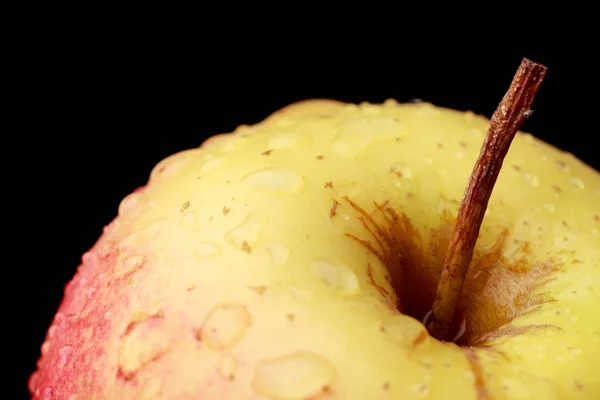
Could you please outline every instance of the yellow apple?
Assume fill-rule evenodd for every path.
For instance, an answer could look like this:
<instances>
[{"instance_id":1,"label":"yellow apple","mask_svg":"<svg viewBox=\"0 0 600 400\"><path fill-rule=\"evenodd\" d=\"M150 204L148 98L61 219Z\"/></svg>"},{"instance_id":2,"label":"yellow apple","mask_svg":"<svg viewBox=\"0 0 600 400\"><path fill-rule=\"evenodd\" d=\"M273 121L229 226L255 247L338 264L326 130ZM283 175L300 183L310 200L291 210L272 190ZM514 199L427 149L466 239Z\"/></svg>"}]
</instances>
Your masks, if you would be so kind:
<instances>
[{"instance_id":1,"label":"yellow apple","mask_svg":"<svg viewBox=\"0 0 600 400\"><path fill-rule=\"evenodd\" d=\"M425 104L349 104L317 99L286 107L254 126L241 126L234 133L215 136L198 148L180 152L158 163L146 186L123 199L117 217L83 259L48 332L37 370L28 381L33 398L100 400L141 399L357 399L600 399L600 174L574 157L520 131L511 146L490 201L458 308L466 323L454 342L437 341L426 332L423 319L431 307L456 211L489 123L487 118Z\"/></svg>"}]
</instances>

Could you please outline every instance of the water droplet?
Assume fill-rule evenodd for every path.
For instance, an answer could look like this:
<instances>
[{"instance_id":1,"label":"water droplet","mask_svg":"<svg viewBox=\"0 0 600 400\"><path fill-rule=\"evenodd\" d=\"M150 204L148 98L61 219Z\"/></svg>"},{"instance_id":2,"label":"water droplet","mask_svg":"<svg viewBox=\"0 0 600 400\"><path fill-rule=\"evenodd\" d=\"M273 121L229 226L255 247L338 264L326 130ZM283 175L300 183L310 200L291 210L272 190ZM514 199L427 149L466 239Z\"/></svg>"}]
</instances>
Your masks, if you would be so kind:
<instances>
[{"instance_id":1,"label":"water droplet","mask_svg":"<svg viewBox=\"0 0 600 400\"><path fill-rule=\"evenodd\" d=\"M475 383L475 379L476 379L475 375L472 370L467 370L463 372L463 376L467 382L472 385L473 384Z\"/></svg>"},{"instance_id":2,"label":"water droplet","mask_svg":"<svg viewBox=\"0 0 600 400\"><path fill-rule=\"evenodd\" d=\"M534 141L534 139L532 135L527 133L523 133L522 136L524 140L530 143L533 143Z\"/></svg>"},{"instance_id":3,"label":"water droplet","mask_svg":"<svg viewBox=\"0 0 600 400\"><path fill-rule=\"evenodd\" d=\"M144 263L145 259L143 255L134 255L127 257L123 260L122 267L121 271L123 276L127 276L140 269Z\"/></svg>"},{"instance_id":4,"label":"water droplet","mask_svg":"<svg viewBox=\"0 0 600 400\"><path fill-rule=\"evenodd\" d=\"M164 315L161 311L154 316L144 312L137 312L132 315L129 326L121 340L118 356L119 367L122 374L127 378L133 375L135 372L156 360L168 349L170 342L167 325L164 320Z\"/></svg>"},{"instance_id":5,"label":"water droplet","mask_svg":"<svg viewBox=\"0 0 600 400\"><path fill-rule=\"evenodd\" d=\"M276 266L282 266L286 264L290 253L287 248L279 244L272 242L268 242L264 244L269 254L272 263Z\"/></svg>"},{"instance_id":6,"label":"water droplet","mask_svg":"<svg viewBox=\"0 0 600 400\"><path fill-rule=\"evenodd\" d=\"M59 356L58 367L59 369L64 367L65 366L74 350L72 346L66 345L59 350Z\"/></svg>"},{"instance_id":7,"label":"water droplet","mask_svg":"<svg viewBox=\"0 0 600 400\"><path fill-rule=\"evenodd\" d=\"M184 150L169 156L159 162L152 170L150 174L150 181L165 179L173 175L182 169L187 163L196 158L201 150L199 149L190 149L188 150Z\"/></svg>"},{"instance_id":8,"label":"water droplet","mask_svg":"<svg viewBox=\"0 0 600 400\"><path fill-rule=\"evenodd\" d=\"M565 162L559 160L555 162L555 166L559 169L565 172L567 172L569 171L569 167L567 166Z\"/></svg>"},{"instance_id":9,"label":"water droplet","mask_svg":"<svg viewBox=\"0 0 600 400\"><path fill-rule=\"evenodd\" d=\"M256 364L251 384L256 394L264 396L269 399L283 399L298 400L313 397L328 389L336 377L336 370L328 359L318 354L307 351L303 351L272 359L263 360Z\"/></svg>"},{"instance_id":10,"label":"water droplet","mask_svg":"<svg viewBox=\"0 0 600 400\"><path fill-rule=\"evenodd\" d=\"M571 183L577 188L582 190L585 188L585 184L583 180L581 178L577 177L573 177L572 179L571 177Z\"/></svg>"},{"instance_id":11,"label":"water droplet","mask_svg":"<svg viewBox=\"0 0 600 400\"><path fill-rule=\"evenodd\" d=\"M356 294L360 292L360 287L358 279L356 275L352 269L346 265L342 264L335 264L325 261L317 261L313 263L314 268L318 275L322 278L329 288L347 295Z\"/></svg>"},{"instance_id":12,"label":"water droplet","mask_svg":"<svg viewBox=\"0 0 600 400\"><path fill-rule=\"evenodd\" d=\"M459 204L455 201L449 200L441 196L438 201L438 213L442 216L447 220L451 220L455 218L458 213Z\"/></svg>"},{"instance_id":13,"label":"water droplet","mask_svg":"<svg viewBox=\"0 0 600 400\"><path fill-rule=\"evenodd\" d=\"M284 193L296 193L303 187L303 178L296 173L284 168L273 167L259 170L250 173L241 180L257 189L266 191Z\"/></svg>"},{"instance_id":14,"label":"water droplet","mask_svg":"<svg viewBox=\"0 0 600 400\"><path fill-rule=\"evenodd\" d=\"M369 145L386 140L397 138L405 134L405 127L401 122L394 118L390 117L361 117L345 122L340 126L338 134L332 145L332 150L337 153L344 156L355 156L364 151Z\"/></svg>"},{"instance_id":15,"label":"water droplet","mask_svg":"<svg viewBox=\"0 0 600 400\"><path fill-rule=\"evenodd\" d=\"M96 256L93 252L89 251L87 252L85 252L82 257L82 264L87 265L93 263L95 260L95 256Z\"/></svg>"},{"instance_id":16,"label":"water droplet","mask_svg":"<svg viewBox=\"0 0 600 400\"><path fill-rule=\"evenodd\" d=\"M142 389L141 398L143 400L157 400L161 398L161 392L163 384L162 380L156 379L149 379L145 381Z\"/></svg>"},{"instance_id":17,"label":"water droplet","mask_svg":"<svg viewBox=\"0 0 600 400\"><path fill-rule=\"evenodd\" d=\"M304 303L311 303L314 298L314 289L310 288L300 287L288 287L289 292L293 298L297 301Z\"/></svg>"},{"instance_id":18,"label":"water droplet","mask_svg":"<svg viewBox=\"0 0 600 400\"><path fill-rule=\"evenodd\" d=\"M392 315L392 316L385 318L380 325L380 330L388 340L397 345L407 348L417 347L424 348L430 344L430 338L423 324L411 317L403 315Z\"/></svg>"},{"instance_id":19,"label":"water droplet","mask_svg":"<svg viewBox=\"0 0 600 400\"><path fill-rule=\"evenodd\" d=\"M456 158L461 159L462 159L464 155L463 152L455 152L454 154Z\"/></svg>"},{"instance_id":20,"label":"water droplet","mask_svg":"<svg viewBox=\"0 0 600 400\"><path fill-rule=\"evenodd\" d=\"M258 239L261 224L257 216L253 215L248 215L241 224L224 234L224 240L233 246L243 251L247 251L248 246L251 250L256 244Z\"/></svg>"},{"instance_id":21,"label":"water droplet","mask_svg":"<svg viewBox=\"0 0 600 400\"><path fill-rule=\"evenodd\" d=\"M166 254L166 248L162 247L158 247L152 254L152 258L155 260L158 260L163 258Z\"/></svg>"},{"instance_id":22,"label":"water droplet","mask_svg":"<svg viewBox=\"0 0 600 400\"><path fill-rule=\"evenodd\" d=\"M291 120L285 117L281 116L277 116L271 121L270 122L280 127L287 127L293 125L294 122Z\"/></svg>"},{"instance_id":23,"label":"water droplet","mask_svg":"<svg viewBox=\"0 0 600 400\"><path fill-rule=\"evenodd\" d=\"M158 279L158 284L163 287L164 287L168 286L170 282L170 278L167 276L163 276Z\"/></svg>"},{"instance_id":24,"label":"water droplet","mask_svg":"<svg viewBox=\"0 0 600 400\"><path fill-rule=\"evenodd\" d=\"M387 98L383 103L383 107L388 108L394 108L399 105L398 104L397 100L396 100L392 98Z\"/></svg>"},{"instance_id":25,"label":"water droplet","mask_svg":"<svg viewBox=\"0 0 600 400\"><path fill-rule=\"evenodd\" d=\"M140 202L140 197L141 197L140 193L131 193L124 198L120 203L118 208L118 212L119 216L123 217L128 215L132 213L137 209Z\"/></svg>"},{"instance_id":26,"label":"water droplet","mask_svg":"<svg viewBox=\"0 0 600 400\"><path fill-rule=\"evenodd\" d=\"M204 173L214 169L223 164L224 164L225 160L223 157L219 157L208 161L201 168L201 172Z\"/></svg>"},{"instance_id":27,"label":"water droplet","mask_svg":"<svg viewBox=\"0 0 600 400\"><path fill-rule=\"evenodd\" d=\"M530 397L530 392L526 385L522 382L518 380L511 378L504 378L501 383L502 388L507 394L509 398L526 398Z\"/></svg>"},{"instance_id":28,"label":"water droplet","mask_svg":"<svg viewBox=\"0 0 600 400\"><path fill-rule=\"evenodd\" d=\"M544 204L543 208L550 212L554 212L555 208L554 204Z\"/></svg>"},{"instance_id":29,"label":"water droplet","mask_svg":"<svg viewBox=\"0 0 600 400\"><path fill-rule=\"evenodd\" d=\"M293 147L297 148L297 143L302 139L302 135L297 133L289 132L282 132L276 134L270 138L268 147L271 149L276 149L293 148Z\"/></svg>"},{"instance_id":30,"label":"water droplet","mask_svg":"<svg viewBox=\"0 0 600 400\"><path fill-rule=\"evenodd\" d=\"M49 339L53 338L56 333L56 331L60 328L56 325L52 325L48 330L47 335Z\"/></svg>"},{"instance_id":31,"label":"water droplet","mask_svg":"<svg viewBox=\"0 0 600 400\"><path fill-rule=\"evenodd\" d=\"M222 378L228 380L232 380L235 378L235 374L237 370L238 364L237 359L231 355L227 355L222 358L219 364L218 368L218 372Z\"/></svg>"},{"instance_id":32,"label":"water droplet","mask_svg":"<svg viewBox=\"0 0 600 400\"><path fill-rule=\"evenodd\" d=\"M55 324L59 326L63 324L66 318L65 314L61 312L57 312L54 318L54 324Z\"/></svg>"},{"instance_id":33,"label":"water droplet","mask_svg":"<svg viewBox=\"0 0 600 400\"><path fill-rule=\"evenodd\" d=\"M183 227L188 228L193 228L198 220L198 216L197 212L193 211L189 211L182 215L180 219L180 223Z\"/></svg>"},{"instance_id":34,"label":"water droplet","mask_svg":"<svg viewBox=\"0 0 600 400\"><path fill-rule=\"evenodd\" d=\"M53 390L51 387L47 387L43 389L41 399L44 400L52 400L53 398Z\"/></svg>"},{"instance_id":35,"label":"water droplet","mask_svg":"<svg viewBox=\"0 0 600 400\"><path fill-rule=\"evenodd\" d=\"M417 110L418 115L423 116L433 116L439 114L440 110L432 104L427 102L421 102L416 104L420 105L419 106Z\"/></svg>"},{"instance_id":36,"label":"water droplet","mask_svg":"<svg viewBox=\"0 0 600 400\"><path fill-rule=\"evenodd\" d=\"M412 180L413 176L413 172L411 168L403 165L402 165L395 164L390 167L390 172L392 172L401 177L407 179Z\"/></svg>"},{"instance_id":37,"label":"water droplet","mask_svg":"<svg viewBox=\"0 0 600 400\"><path fill-rule=\"evenodd\" d=\"M424 397L428 395L429 391L429 385L426 383L416 383L411 386L413 393L421 397Z\"/></svg>"},{"instance_id":38,"label":"water droplet","mask_svg":"<svg viewBox=\"0 0 600 400\"><path fill-rule=\"evenodd\" d=\"M553 245L558 249L562 249L567 248L571 246L574 240L574 235L570 233L565 233L567 234L560 235L556 237L553 241ZM572 254L570 258L572 262Z\"/></svg>"},{"instance_id":39,"label":"water droplet","mask_svg":"<svg viewBox=\"0 0 600 400\"><path fill-rule=\"evenodd\" d=\"M527 173L525 173L524 176L525 181L533 187L538 187L539 185L539 179L537 176Z\"/></svg>"},{"instance_id":40,"label":"water droplet","mask_svg":"<svg viewBox=\"0 0 600 400\"><path fill-rule=\"evenodd\" d=\"M93 298L97 291L97 289L93 287L91 287L86 290L86 296L88 299L92 299Z\"/></svg>"},{"instance_id":41,"label":"water droplet","mask_svg":"<svg viewBox=\"0 0 600 400\"><path fill-rule=\"evenodd\" d=\"M245 305L237 304L221 304L210 311L200 330L197 334L197 338L213 350L221 350L229 348L235 345L244 335L248 330L251 324L251 316Z\"/></svg>"},{"instance_id":42,"label":"water droplet","mask_svg":"<svg viewBox=\"0 0 600 400\"><path fill-rule=\"evenodd\" d=\"M194 257L197 259L204 259L213 257L219 254L221 250L218 244L211 242L202 242L197 245L194 251Z\"/></svg>"},{"instance_id":43,"label":"water droplet","mask_svg":"<svg viewBox=\"0 0 600 400\"><path fill-rule=\"evenodd\" d=\"M109 257L113 251L114 247L114 243L112 241L104 240L99 243L96 249L97 255L101 260L105 259Z\"/></svg>"}]
</instances>

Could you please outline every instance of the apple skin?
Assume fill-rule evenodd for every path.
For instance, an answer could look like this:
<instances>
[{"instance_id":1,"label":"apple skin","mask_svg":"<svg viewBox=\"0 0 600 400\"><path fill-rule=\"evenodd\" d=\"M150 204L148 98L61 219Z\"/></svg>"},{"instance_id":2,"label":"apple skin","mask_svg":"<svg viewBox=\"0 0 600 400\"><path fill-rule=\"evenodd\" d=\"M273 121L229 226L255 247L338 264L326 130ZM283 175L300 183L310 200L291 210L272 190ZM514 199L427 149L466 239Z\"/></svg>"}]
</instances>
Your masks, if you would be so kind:
<instances>
[{"instance_id":1,"label":"apple skin","mask_svg":"<svg viewBox=\"0 0 600 400\"><path fill-rule=\"evenodd\" d=\"M288 106L255 126L241 126L233 133L212 137L199 148L181 152L162 161L152 171L149 183L122 200L117 218L107 226L66 287L63 300L41 348L41 357L28 385L34 399L413 399L516 399L600 399L600 312L600 174L574 157L522 132L515 137L487 209L462 303L467 324L463 345L441 342L429 336L420 320L430 304L447 235L489 123L486 118L427 104L347 104L326 100L313 100ZM390 255L403 251L414 261L402 276ZM411 307L413 316L401 314L396 308ZM385 218L382 204L392 210Z\"/></svg>"}]
</instances>

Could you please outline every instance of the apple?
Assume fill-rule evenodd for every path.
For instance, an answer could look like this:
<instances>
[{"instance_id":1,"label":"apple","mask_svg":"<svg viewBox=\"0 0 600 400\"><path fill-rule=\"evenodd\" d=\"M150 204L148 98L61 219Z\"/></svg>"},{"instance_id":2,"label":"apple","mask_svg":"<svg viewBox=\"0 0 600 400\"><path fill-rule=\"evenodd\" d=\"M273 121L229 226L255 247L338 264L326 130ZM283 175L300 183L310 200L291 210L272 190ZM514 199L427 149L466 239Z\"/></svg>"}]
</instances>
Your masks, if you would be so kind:
<instances>
[{"instance_id":1,"label":"apple","mask_svg":"<svg viewBox=\"0 0 600 400\"><path fill-rule=\"evenodd\" d=\"M259 123L213 137L197 148L177 153L160 162L151 173L148 184L122 199L117 216L87 253L70 283L41 349L41 357L28 385L34 399L358 399L600 399L600 210L600 174L582 161L522 131L516 135L490 199L456 310L463 319L453 340L438 340L425 328L464 189L490 122L486 117L423 103L346 104L329 100L311 100L287 106Z\"/></svg>"}]
</instances>

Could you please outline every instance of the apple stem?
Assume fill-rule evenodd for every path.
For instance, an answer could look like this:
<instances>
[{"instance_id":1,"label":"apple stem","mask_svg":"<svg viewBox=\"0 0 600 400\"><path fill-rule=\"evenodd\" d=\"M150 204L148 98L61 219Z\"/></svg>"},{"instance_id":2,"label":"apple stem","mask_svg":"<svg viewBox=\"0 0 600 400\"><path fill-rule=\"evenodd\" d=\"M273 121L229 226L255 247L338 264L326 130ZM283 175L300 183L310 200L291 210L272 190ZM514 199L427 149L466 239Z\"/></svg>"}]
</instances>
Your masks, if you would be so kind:
<instances>
[{"instance_id":1,"label":"apple stem","mask_svg":"<svg viewBox=\"0 0 600 400\"><path fill-rule=\"evenodd\" d=\"M512 141L522 124L531 114L530 106L546 74L547 67L524 58L510 86L492 117L489 128L462 199L450 243L446 255L430 317L427 322L427 328L430 334L440 340L445 340L452 335L450 330L453 325L457 305L473 254L475 245L486 209L505 157Z\"/></svg>"}]
</instances>

